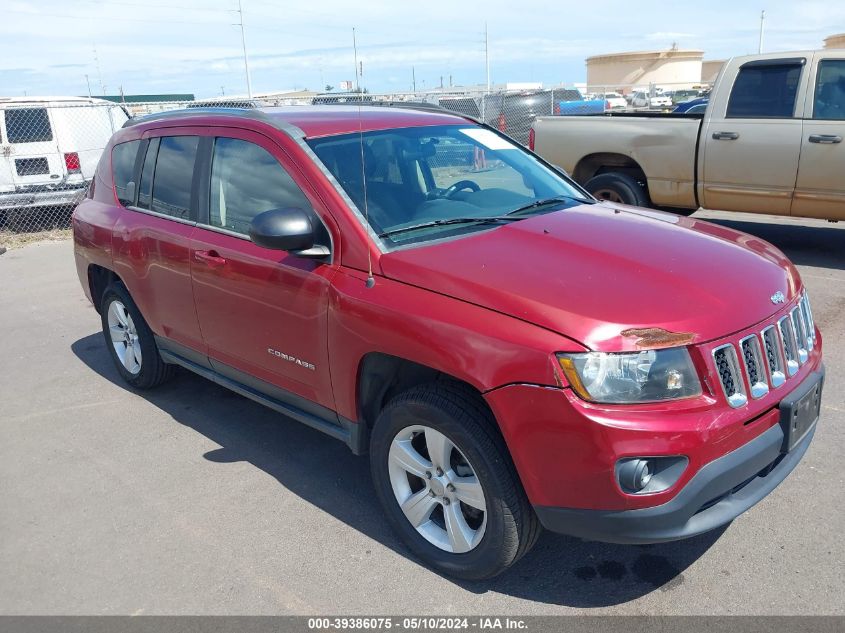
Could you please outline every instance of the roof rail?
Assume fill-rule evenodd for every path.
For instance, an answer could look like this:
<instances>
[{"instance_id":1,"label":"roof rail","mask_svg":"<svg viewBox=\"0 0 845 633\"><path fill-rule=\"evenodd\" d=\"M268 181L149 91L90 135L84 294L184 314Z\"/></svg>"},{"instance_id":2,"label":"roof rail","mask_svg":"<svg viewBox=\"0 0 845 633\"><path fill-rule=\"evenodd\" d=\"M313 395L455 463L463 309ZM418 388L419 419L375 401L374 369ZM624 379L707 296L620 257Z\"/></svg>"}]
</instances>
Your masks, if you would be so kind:
<instances>
[{"instance_id":1,"label":"roof rail","mask_svg":"<svg viewBox=\"0 0 845 633\"><path fill-rule=\"evenodd\" d=\"M219 115L231 116L239 118L249 118L263 120L271 123L269 118L259 109L249 108L216 107L189 108L185 108L165 111L143 115L131 118L124 123L123 128L131 127L138 124L156 121L163 121L176 119L191 118L196 116Z\"/></svg>"}]
</instances>

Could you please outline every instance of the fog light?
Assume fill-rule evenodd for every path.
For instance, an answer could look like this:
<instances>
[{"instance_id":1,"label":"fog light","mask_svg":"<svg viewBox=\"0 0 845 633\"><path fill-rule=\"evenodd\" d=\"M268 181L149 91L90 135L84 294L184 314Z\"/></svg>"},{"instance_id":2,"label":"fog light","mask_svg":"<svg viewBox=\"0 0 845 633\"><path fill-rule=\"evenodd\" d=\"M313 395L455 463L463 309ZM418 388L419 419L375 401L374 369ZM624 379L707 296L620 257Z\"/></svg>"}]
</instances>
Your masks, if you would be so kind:
<instances>
[{"instance_id":1,"label":"fog light","mask_svg":"<svg viewBox=\"0 0 845 633\"><path fill-rule=\"evenodd\" d=\"M633 459L620 464L618 472L619 481L623 489L627 492L638 492L645 488L651 480L653 473L653 469L649 460L643 459Z\"/></svg>"}]
</instances>

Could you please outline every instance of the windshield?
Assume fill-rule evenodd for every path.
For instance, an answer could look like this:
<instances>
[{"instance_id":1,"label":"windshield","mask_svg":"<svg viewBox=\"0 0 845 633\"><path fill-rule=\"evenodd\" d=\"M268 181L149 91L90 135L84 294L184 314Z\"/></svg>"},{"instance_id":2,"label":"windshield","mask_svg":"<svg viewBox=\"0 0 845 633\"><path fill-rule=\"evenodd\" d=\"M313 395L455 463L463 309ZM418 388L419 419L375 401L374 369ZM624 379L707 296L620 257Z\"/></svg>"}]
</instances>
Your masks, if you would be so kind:
<instances>
[{"instance_id":1,"label":"windshield","mask_svg":"<svg viewBox=\"0 0 845 633\"><path fill-rule=\"evenodd\" d=\"M577 204L593 202L579 189L524 149L489 129L468 125L416 127L340 135L310 140L309 145L343 188L361 212L365 213L364 192L366 188L367 216L373 231L391 245L407 244L477 231L493 229L503 224L488 219L513 213L511 221Z\"/></svg>"}]
</instances>

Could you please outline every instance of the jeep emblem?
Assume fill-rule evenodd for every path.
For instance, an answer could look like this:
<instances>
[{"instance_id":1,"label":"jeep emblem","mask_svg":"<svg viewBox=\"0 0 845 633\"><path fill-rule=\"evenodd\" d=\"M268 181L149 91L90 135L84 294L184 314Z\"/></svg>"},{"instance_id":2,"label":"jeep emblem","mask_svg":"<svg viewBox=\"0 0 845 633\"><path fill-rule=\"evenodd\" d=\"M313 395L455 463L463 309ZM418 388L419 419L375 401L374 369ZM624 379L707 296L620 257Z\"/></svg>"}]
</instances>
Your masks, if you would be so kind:
<instances>
[{"instance_id":1,"label":"jeep emblem","mask_svg":"<svg viewBox=\"0 0 845 633\"><path fill-rule=\"evenodd\" d=\"M783 303L785 302L785 298L784 294L780 291L776 291L770 298L773 304L778 304Z\"/></svg>"}]
</instances>

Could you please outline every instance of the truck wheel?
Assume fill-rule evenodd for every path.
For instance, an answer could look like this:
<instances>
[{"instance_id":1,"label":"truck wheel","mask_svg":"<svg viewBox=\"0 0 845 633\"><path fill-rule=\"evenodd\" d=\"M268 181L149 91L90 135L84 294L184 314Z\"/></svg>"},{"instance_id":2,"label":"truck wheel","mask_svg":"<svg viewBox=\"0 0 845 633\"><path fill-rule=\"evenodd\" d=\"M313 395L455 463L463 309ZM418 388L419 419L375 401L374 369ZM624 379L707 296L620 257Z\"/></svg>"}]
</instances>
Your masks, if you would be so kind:
<instances>
[{"instance_id":1,"label":"truck wheel","mask_svg":"<svg viewBox=\"0 0 845 633\"><path fill-rule=\"evenodd\" d=\"M621 172L610 172L593 177L585 184L585 188L596 198L633 206L650 207L651 203L645 189L636 178Z\"/></svg>"},{"instance_id":2,"label":"truck wheel","mask_svg":"<svg viewBox=\"0 0 845 633\"><path fill-rule=\"evenodd\" d=\"M112 284L104 292L100 309L103 331L107 346L118 371L125 381L136 388L145 389L152 388L172 377L174 367L164 363L159 353L153 334L125 287L120 284Z\"/></svg>"},{"instance_id":3,"label":"truck wheel","mask_svg":"<svg viewBox=\"0 0 845 633\"><path fill-rule=\"evenodd\" d=\"M458 385L440 382L413 388L392 399L377 418L371 437L370 460L375 489L389 522L410 550L431 567L455 577L475 580L493 577L509 567L532 547L540 533L540 525L526 497L502 439L498 434L491 414L478 395Z\"/></svg>"}]
</instances>

